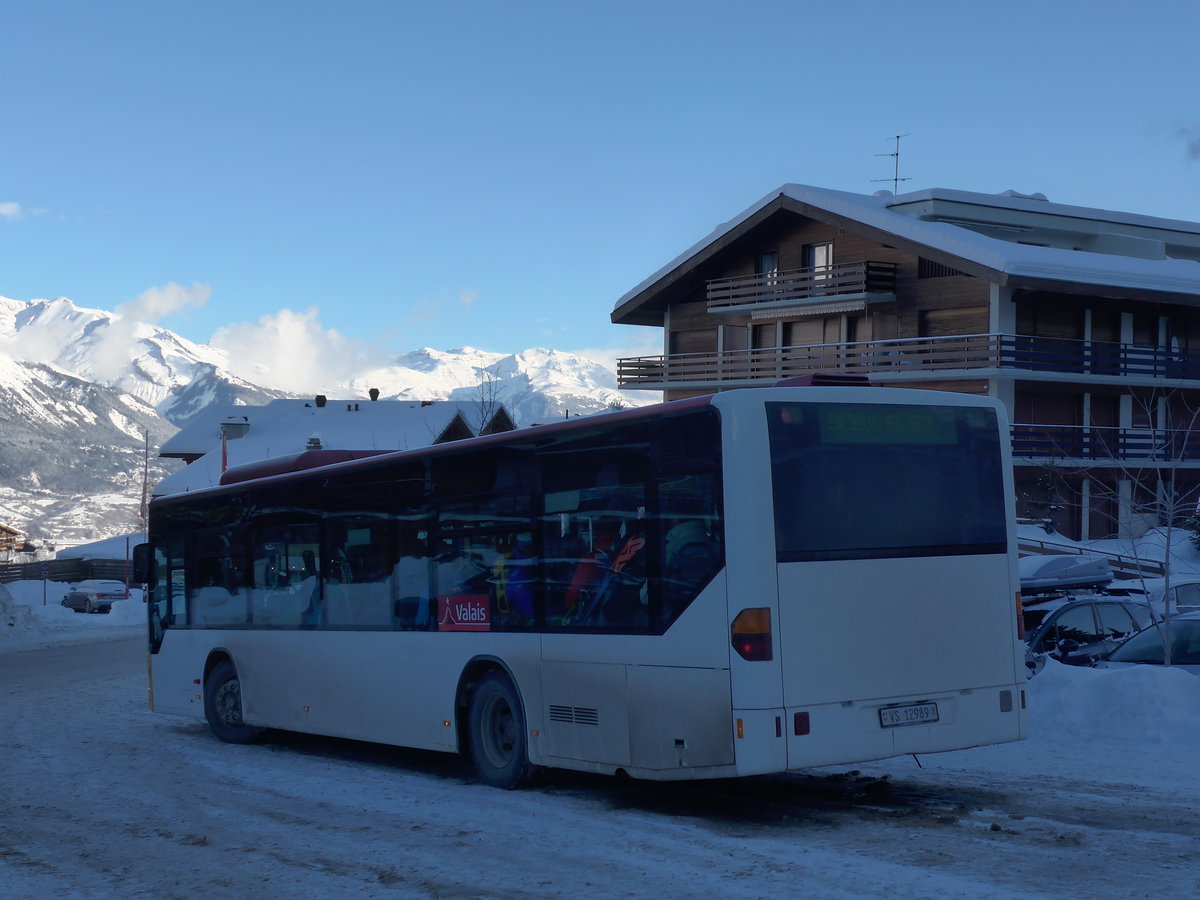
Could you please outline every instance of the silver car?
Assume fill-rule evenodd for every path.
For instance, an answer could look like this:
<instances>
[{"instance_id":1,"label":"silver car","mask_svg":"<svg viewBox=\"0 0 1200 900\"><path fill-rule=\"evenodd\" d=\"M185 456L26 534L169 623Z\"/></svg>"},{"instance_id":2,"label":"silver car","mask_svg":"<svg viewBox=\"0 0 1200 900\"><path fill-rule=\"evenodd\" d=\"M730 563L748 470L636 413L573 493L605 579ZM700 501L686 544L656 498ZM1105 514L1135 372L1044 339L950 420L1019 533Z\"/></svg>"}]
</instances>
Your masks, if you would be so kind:
<instances>
[{"instance_id":1,"label":"silver car","mask_svg":"<svg viewBox=\"0 0 1200 900\"><path fill-rule=\"evenodd\" d=\"M109 613L114 602L125 599L128 594L126 586L123 582L112 580L102 580L91 579L68 585L68 589L61 602L62 606L72 609L76 612L91 613Z\"/></svg>"}]
</instances>

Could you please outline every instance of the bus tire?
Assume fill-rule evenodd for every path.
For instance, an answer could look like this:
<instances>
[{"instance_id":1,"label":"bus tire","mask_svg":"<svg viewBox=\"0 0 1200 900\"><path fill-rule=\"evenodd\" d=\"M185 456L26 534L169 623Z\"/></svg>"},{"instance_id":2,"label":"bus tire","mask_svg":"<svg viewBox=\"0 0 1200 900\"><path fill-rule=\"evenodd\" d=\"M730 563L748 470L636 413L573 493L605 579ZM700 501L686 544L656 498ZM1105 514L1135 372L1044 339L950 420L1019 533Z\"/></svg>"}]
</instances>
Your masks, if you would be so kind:
<instances>
[{"instance_id":1,"label":"bus tire","mask_svg":"<svg viewBox=\"0 0 1200 900\"><path fill-rule=\"evenodd\" d=\"M205 716L214 735L223 742L242 744L252 743L261 737L263 729L243 723L239 676L231 660L225 658L213 668L205 682L204 699Z\"/></svg>"},{"instance_id":2,"label":"bus tire","mask_svg":"<svg viewBox=\"0 0 1200 900\"><path fill-rule=\"evenodd\" d=\"M525 722L520 698L510 679L504 673L494 670L483 676L473 692L469 709L469 740L472 759L480 780L487 785L505 789L515 789L528 778L532 768L529 763Z\"/></svg>"}]
</instances>

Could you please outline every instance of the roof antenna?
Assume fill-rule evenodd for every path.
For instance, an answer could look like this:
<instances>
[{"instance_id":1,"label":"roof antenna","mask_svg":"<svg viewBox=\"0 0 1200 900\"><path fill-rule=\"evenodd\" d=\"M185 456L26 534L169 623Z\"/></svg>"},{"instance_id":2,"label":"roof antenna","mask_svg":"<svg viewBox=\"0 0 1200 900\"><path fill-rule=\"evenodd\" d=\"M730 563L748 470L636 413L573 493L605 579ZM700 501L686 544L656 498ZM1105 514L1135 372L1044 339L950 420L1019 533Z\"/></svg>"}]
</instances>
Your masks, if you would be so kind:
<instances>
[{"instance_id":1,"label":"roof antenna","mask_svg":"<svg viewBox=\"0 0 1200 900\"><path fill-rule=\"evenodd\" d=\"M893 194L898 194L898 186L900 182L911 180L909 177L900 178L899 173L900 149L900 141L902 137L910 136L910 134L894 136L895 144L895 148L894 152L885 154L875 154L875 156L886 156L894 159L894 174L892 178L880 179L871 179L872 183L892 181L893 185Z\"/></svg>"}]
</instances>

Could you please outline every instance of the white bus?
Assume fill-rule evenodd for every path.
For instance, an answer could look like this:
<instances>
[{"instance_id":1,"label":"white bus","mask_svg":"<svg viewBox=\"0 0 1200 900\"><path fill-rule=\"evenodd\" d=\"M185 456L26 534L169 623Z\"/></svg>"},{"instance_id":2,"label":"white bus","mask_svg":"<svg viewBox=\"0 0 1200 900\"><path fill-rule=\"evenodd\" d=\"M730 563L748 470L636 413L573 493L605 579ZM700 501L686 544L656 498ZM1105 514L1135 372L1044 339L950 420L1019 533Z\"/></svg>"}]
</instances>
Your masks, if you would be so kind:
<instances>
[{"instance_id":1,"label":"white bus","mask_svg":"<svg viewBox=\"0 0 1200 900\"><path fill-rule=\"evenodd\" d=\"M250 743L270 728L466 754L485 783L513 788L537 765L664 780L753 775L1020 740L1027 734L1023 649L1019 637L1011 472L1003 408L994 400L952 393L864 387L777 387L727 392L409 451L375 455L323 450L229 470L220 487L156 499L150 510L150 543L139 553L150 593L150 706L163 713L204 717L221 740Z\"/></svg>"}]
</instances>

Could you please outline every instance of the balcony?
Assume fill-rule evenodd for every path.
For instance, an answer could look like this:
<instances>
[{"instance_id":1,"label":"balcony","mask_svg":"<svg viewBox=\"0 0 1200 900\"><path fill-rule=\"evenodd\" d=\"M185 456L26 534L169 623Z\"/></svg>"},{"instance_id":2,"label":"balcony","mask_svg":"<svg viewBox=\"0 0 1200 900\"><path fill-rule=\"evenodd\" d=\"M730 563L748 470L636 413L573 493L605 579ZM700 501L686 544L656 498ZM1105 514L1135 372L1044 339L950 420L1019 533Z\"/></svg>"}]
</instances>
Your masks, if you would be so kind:
<instances>
[{"instance_id":1,"label":"balcony","mask_svg":"<svg viewBox=\"0 0 1200 900\"><path fill-rule=\"evenodd\" d=\"M877 377L880 382L927 381L939 374L966 373L966 377L987 378L989 373L977 370L1002 370L1116 378L1137 383L1152 383L1160 379L1200 381L1200 353L1115 343L1064 340L1017 335L987 334L930 338L922 338L621 358L617 366L618 385L631 388L673 389L730 387L819 371L842 371Z\"/></svg>"},{"instance_id":2,"label":"balcony","mask_svg":"<svg viewBox=\"0 0 1200 900\"><path fill-rule=\"evenodd\" d=\"M865 261L853 263L779 271L763 274L710 280L707 284L708 311L712 313L736 314L796 307L803 308L858 301L859 309L869 301L894 300L896 265L888 262Z\"/></svg>"},{"instance_id":3,"label":"balcony","mask_svg":"<svg viewBox=\"0 0 1200 900\"><path fill-rule=\"evenodd\" d=\"M1102 461L1120 461L1131 466L1164 463L1176 464L1189 461L1200 463L1200 433L1190 429L1132 428L1027 424L1012 424L1011 429L1012 451L1014 459L1056 460L1083 463Z\"/></svg>"}]
</instances>

